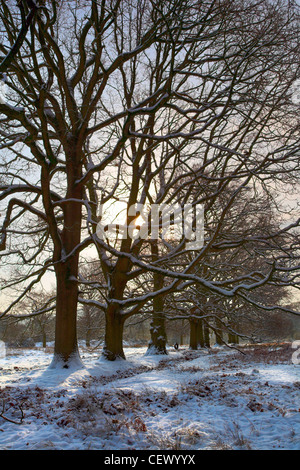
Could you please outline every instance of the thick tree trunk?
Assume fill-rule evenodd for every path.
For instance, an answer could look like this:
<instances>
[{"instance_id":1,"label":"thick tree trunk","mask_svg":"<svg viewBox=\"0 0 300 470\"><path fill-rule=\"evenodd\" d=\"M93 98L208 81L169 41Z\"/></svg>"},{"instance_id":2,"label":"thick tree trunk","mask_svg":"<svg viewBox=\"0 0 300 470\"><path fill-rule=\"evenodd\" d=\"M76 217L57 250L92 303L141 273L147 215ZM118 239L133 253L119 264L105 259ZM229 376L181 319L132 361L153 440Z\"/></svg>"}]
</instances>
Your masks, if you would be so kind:
<instances>
[{"instance_id":1,"label":"thick tree trunk","mask_svg":"<svg viewBox=\"0 0 300 470\"><path fill-rule=\"evenodd\" d=\"M123 348L123 341L124 319L122 315L118 306L114 305L110 305L107 310L106 315L105 343L103 349L102 356L109 361L113 361L119 358L125 359L125 356Z\"/></svg>"},{"instance_id":2,"label":"thick tree trunk","mask_svg":"<svg viewBox=\"0 0 300 470\"><path fill-rule=\"evenodd\" d=\"M190 349L197 350L199 346L200 347L204 347L205 345L204 337L203 322L201 319L196 319L194 318L190 320Z\"/></svg>"},{"instance_id":3,"label":"thick tree trunk","mask_svg":"<svg viewBox=\"0 0 300 470\"><path fill-rule=\"evenodd\" d=\"M168 354L166 347L167 340L165 326L165 319L161 314L157 312L153 312L152 323L151 321L150 329L151 339L148 346L147 355L164 354Z\"/></svg>"},{"instance_id":4,"label":"thick tree trunk","mask_svg":"<svg viewBox=\"0 0 300 470\"><path fill-rule=\"evenodd\" d=\"M78 366L82 366L79 355L77 341L77 306L78 290L76 281L69 280L69 271L67 266L63 266L57 269L57 303L56 314L55 337L55 343L54 356L51 367L59 367L68 368L73 365Z\"/></svg>"},{"instance_id":5,"label":"thick tree trunk","mask_svg":"<svg viewBox=\"0 0 300 470\"><path fill-rule=\"evenodd\" d=\"M199 318L197 325L197 345L202 348L205 346L204 337L203 325L203 321L200 319Z\"/></svg>"},{"instance_id":6,"label":"thick tree trunk","mask_svg":"<svg viewBox=\"0 0 300 470\"><path fill-rule=\"evenodd\" d=\"M216 326L215 334L216 336L216 344L218 345L222 345L224 344L223 337L222 325L218 318L217 320L216 318L215 326Z\"/></svg>"},{"instance_id":7,"label":"thick tree trunk","mask_svg":"<svg viewBox=\"0 0 300 470\"><path fill-rule=\"evenodd\" d=\"M181 325L180 341L180 345L183 345L184 341L184 320L182 320Z\"/></svg>"},{"instance_id":8,"label":"thick tree trunk","mask_svg":"<svg viewBox=\"0 0 300 470\"><path fill-rule=\"evenodd\" d=\"M163 298L159 297L153 300L153 314L151 323L150 328L151 339L148 346L147 355L163 354L167 354L166 343L167 343L167 339L165 325L165 320L163 312L164 305Z\"/></svg>"},{"instance_id":9,"label":"thick tree trunk","mask_svg":"<svg viewBox=\"0 0 300 470\"><path fill-rule=\"evenodd\" d=\"M146 354L147 355L164 354L168 354L166 349L167 339L165 324L164 307L164 296L158 296L153 298L153 310L152 319L150 327L151 340L150 340ZM161 274L155 273L153 275L154 291L157 291L163 288L164 284L164 278ZM159 252L158 247L157 240L153 240L151 246L152 260L155 261L159 258Z\"/></svg>"},{"instance_id":10,"label":"thick tree trunk","mask_svg":"<svg viewBox=\"0 0 300 470\"><path fill-rule=\"evenodd\" d=\"M228 336L228 341L229 343L238 345L239 343L239 339L238 335L231 333L229 333Z\"/></svg>"},{"instance_id":11,"label":"thick tree trunk","mask_svg":"<svg viewBox=\"0 0 300 470\"><path fill-rule=\"evenodd\" d=\"M67 179L67 185L66 202L62 205L64 216L64 224L60 238L61 240L61 245L56 241L54 257L56 263L55 267L57 288L56 309L55 343L54 356L51 366L67 368L71 367L84 367L79 356L77 341L77 319L78 285L77 281L78 275L79 252L73 252L80 243L81 235L82 213L82 205L81 203L83 190L81 186L76 183L82 175L82 155L76 151L76 139L72 136L68 139L69 147L69 151L66 155ZM68 258L69 253L73 254Z\"/></svg>"},{"instance_id":12,"label":"thick tree trunk","mask_svg":"<svg viewBox=\"0 0 300 470\"><path fill-rule=\"evenodd\" d=\"M208 348L210 347L210 334L208 325L205 322L203 326L204 336L204 346Z\"/></svg>"},{"instance_id":13,"label":"thick tree trunk","mask_svg":"<svg viewBox=\"0 0 300 470\"><path fill-rule=\"evenodd\" d=\"M189 344L190 349L195 350L197 350L198 345L197 336L197 329L198 321L194 319L191 319L189 323L190 323L190 346Z\"/></svg>"}]
</instances>

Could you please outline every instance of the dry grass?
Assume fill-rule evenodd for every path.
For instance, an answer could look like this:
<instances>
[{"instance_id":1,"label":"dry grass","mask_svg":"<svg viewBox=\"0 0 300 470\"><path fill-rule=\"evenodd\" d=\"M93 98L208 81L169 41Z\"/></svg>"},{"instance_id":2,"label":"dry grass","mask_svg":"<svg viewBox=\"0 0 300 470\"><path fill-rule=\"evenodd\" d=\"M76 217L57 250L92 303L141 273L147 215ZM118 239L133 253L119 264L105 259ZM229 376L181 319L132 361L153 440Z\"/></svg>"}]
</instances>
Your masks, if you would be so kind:
<instances>
[{"instance_id":1,"label":"dry grass","mask_svg":"<svg viewBox=\"0 0 300 470\"><path fill-rule=\"evenodd\" d=\"M251 446L249 440L244 436L239 424L235 422L234 422L224 430L226 434L232 442L234 447L234 448L238 448L242 450L251 450Z\"/></svg>"},{"instance_id":2,"label":"dry grass","mask_svg":"<svg viewBox=\"0 0 300 470\"><path fill-rule=\"evenodd\" d=\"M182 450L182 444L180 436L169 434L162 430L160 433L156 432L150 432L147 437L152 449L165 450Z\"/></svg>"},{"instance_id":3,"label":"dry grass","mask_svg":"<svg viewBox=\"0 0 300 470\"><path fill-rule=\"evenodd\" d=\"M292 355L293 351L291 347L291 343L266 343L268 344L263 344L240 346L239 348L242 353L238 352L232 355L230 360L231 364L228 364L228 360L224 359L218 363L215 367L220 368L218 367L226 366L226 368L234 368L237 362L241 364L253 363L272 364L290 364L292 359Z\"/></svg>"}]
</instances>

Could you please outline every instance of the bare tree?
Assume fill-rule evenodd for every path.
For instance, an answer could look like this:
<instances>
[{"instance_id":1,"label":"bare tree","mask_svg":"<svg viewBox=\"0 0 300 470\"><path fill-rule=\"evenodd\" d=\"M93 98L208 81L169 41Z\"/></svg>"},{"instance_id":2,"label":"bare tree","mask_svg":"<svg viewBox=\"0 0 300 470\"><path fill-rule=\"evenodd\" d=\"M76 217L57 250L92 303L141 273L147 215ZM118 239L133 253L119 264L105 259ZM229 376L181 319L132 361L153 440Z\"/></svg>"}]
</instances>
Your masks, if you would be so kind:
<instances>
[{"instance_id":1,"label":"bare tree","mask_svg":"<svg viewBox=\"0 0 300 470\"><path fill-rule=\"evenodd\" d=\"M195 28L202 27L196 32L192 27L181 37L163 42L149 61L151 91L166 89L162 87L171 81L172 87L167 102L147 106L135 105L138 71L138 64L134 61L118 82L119 93L132 111L143 112L146 117L143 121L136 115L132 121L129 140L118 161L118 173L102 201L111 200L112 192L117 201L125 199L128 205L188 202L192 195L193 204L204 203L218 216L210 223L208 240L203 249L193 257L183 271L172 260L178 259L185 245L184 238L176 247L172 246L156 262L150 261L150 252L144 250L144 241L124 239L112 246L94 237L102 259L108 287L106 315L107 319L106 357L124 356L121 343L123 323L130 316L141 311L149 302L174 290L182 290L192 283L198 283L215 294L231 297L244 294L268 282L276 271L280 279L280 270L287 272L279 260L271 268L270 261L266 256L264 268L256 271L249 265L243 275L237 274L227 279L211 281L191 274L210 250L219 251L247 245L253 251L256 245L275 239L275 233L250 236L242 233L232 233L226 236L222 230L225 222L230 216L235 203L249 187L253 193L267 193L266 186L270 189L271 179L275 182L295 176L299 164L296 110L288 99L289 88L298 71L296 45L300 37L295 34L297 22L291 21L294 13L283 5L284 15L270 4L264 3L264 9L260 9L258 4L251 4L248 11L243 3L235 3L233 9L226 10L226 19L215 2L206 12L205 20L198 17ZM144 295L124 295L126 285L149 271L165 279L166 285ZM185 198L179 198L179 191L171 191L181 183L186 186ZM292 236L284 249L289 254L293 243L298 244L297 238ZM133 223L136 216L128 213L125 222L125 230ZM288 114L294 124L282 130ZM234 26L237 16L241 22L241 30ZM286 42L290 32L296 42ZM198 187L197 197L191 188L195 183ZM281 72L283 60L286 66L284 77ZM175 168L180 166L181 176L176 175ZM197 160L202 162L195 171L194 164ZM163 56L163 65L156 61ZM159 73L153 64L160 64Z\"/></svg>"},{"instance_id":2,"label":"bare tree","mask_svg":"<svg viewBox=\"0 0 300 470\"><path fill-rule=\"evenodd\" d=\"M245 334L253 339L259 330L262 338L262 332L270 330L278 314L274 306L284 309L284 305L289 305L290 292L286 287L293 284L293 279L282 278L276 270L262 285L246 292L248 285L247 272L252 272L256 276L263 278L271 267L279 259L285 251L297 258L297 237L292 234L288 235L280 230L280 223L271 198L265 193L263 198L246 191L243 196L236 200L229 213L218 236L218 240L232 240L231 244L224 245L217 243L208 251L200 264L194 268L194 272L208 280L213 280L220 285L230 283L229 279L238 278L240 283L245 278L245 286L240 285L239 293L231 298L197 285L192 286L187 289L179 296L170 298L167 303L166 313L168 317L190 319L190 348L196 349L209 343L205 338L204 330L208 328L213 333L217 344L227 344L227 334L229 343L237 343ZM215 204L213 213L206 212L206 227L208 233L222 214L222 208L230 194L223 193L221 207ZM285 315L287 327L276 333L278 337L283 336L290 322L289 315ZM189 261L181 257L181 263L186 266ZM295 251L291 252L290 248L295 240ZM236 237L244 243L235 244Z\"/></svg>"},{"instance_id":3,"label":"bare tree","mask_svg":"<svg viewBox=\"0 0 300 470\"><path fill-rule=\"evenodd\" d=\"M110 165L116 166L124 144L131 139L130 128L134 115L144 116L144 109L133 111L123 101L107 110L107 104L120 74L124 73L125 64L130 61L137 63L139 57L154 44L158 45L171 26L172 34L179 34L182 22L177 19L177 14L182 10L187 17L186 5L182 7L176 2L167 12L162 2L134 2L130 5L119 0L113 0L108 2L49 2L30 26L30 38L25 37L19 54L13 57L8 70L8 101L0 106L0 111L3 118L1 124L2 148L7 150L2 167L7 183L1 186L1 200L8 201L2 228L1 250L6 250L5 255L17 257L27 268L27 272L17 280L26 284L23 292L13 304L22 299L49 269L54 272L57 283L55 359L53 364L60 363L67 368L70 358L78 361L76 325L78 290L78 265L80 252L91 244L92 236L82 239L82 213L84 208L88 216L93 213L95 201L86 199L85 187L90 185L93 175L110 171ZM23 241L23 249L11 248L12 233L23 236L28 228L28 215L34 220L34 233L37 237L35 247ZM125 32L119 36L126 15L128 19L132 13L135 18L136 25L140 24L135 37L125 42ZM18 21L12 13L8 19L2 10L2 33L8 36L18 31ZM159 107L163 104L163 90L158 90L147 99L140 102L142 108L151 101ZM92 138L97 157L101 160L92 166L88 146ZM121 123L121 135L114 136L115 123ZM106 144L104 149L98 134L105 135ZM15 4L10 2L9 7L13 13ZM10 307L2 313L9 313Z\"/></svg>"},{"instance_id":4,"label":"bare tree","mask_svg":"<svg viewBox=\"0 0 300 470\"><path fill-rule=\"evenodd\" d=\"M79 261L85 250L94 249L101 263L105 290L104 301L81 299L102 309L106 319L105 356L109 359L124 357L122 338L125 320L149 307L150 302L170 292L180 292L197 283L212 293L228 297L243 296L278 275L278 282L298 285L298 265L290 266L293 241L274 262L258 272L251 267L243 274L220 280L202 278L195 270L210 250L224 250L247 244L250 240L237 233L233 238L219 236L234 203L249 186L254 192L295 177L299 168L299 132L297 111L290 98L291 85L299 72L299 20L297 7L286 1L214 1L174 0L167 3L160 0L58 2L48 1L31 26L18 55L13 59L8 71L9 100L0 106L1 119L2 179L0 198L5 203L0 242L3 263L19 270L6 284L7 289L23 284L23 291L2 314L7 314L49 271L57 278L55 362L67 368L71 359L78 361L76 326L77 307L80 284L88 285L79 275ZM135 231L138 214L130 209L142 205L183 203L206 204L211 213L215 204L219 207L224 192L228 195L219 218L212 224L204 248L191 252L188 265L179 264L180 256L186 252L186 235L174 244L164 243L164 250L158 260L151 259L150 239L121 237L112 242L99 236L99 204L108 206L110 216L119 212L120 202L126 203L125 231ZM141 287L151 274L164 279L164 284L145 293ZM2 15L2 28L5 35L18 30L17 22ZM251 238L252 246L274 238L275 234L258 235ZM179 199L178 184L186 189L183 200ZM286 233L298 226L298 221L281 230ZM205 192L205 184L214 182L214 190ZM25 236L30 231L35 242ZM199 192L190 192L196 184Z\"/></svg>"}]
</instances>

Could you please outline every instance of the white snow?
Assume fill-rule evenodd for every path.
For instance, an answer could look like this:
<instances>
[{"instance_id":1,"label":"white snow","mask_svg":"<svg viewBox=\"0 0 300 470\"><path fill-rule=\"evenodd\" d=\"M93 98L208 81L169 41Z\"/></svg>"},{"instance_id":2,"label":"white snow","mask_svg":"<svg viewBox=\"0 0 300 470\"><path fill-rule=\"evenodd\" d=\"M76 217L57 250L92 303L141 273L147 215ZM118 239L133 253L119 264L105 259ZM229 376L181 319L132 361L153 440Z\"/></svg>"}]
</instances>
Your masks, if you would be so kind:
<instances>
[{"instance_id":1,"label":"white snow","mask_svg":"<svg viewBox=\"0 0 300 470\"><path fill-rule=\"evenodd\" d=\"M292 350L285 346L281 349L261 345L257 347L246 348L246 357L235 351L219 347L208 350L191 351L182 347L177 351L170 349L168 356L145 356L147 348L125 348L126 361L120 359L112 363L99 358L101 349L80 348L84 368L50 369L52 354L50 348L45 351L40 347L30 350L7 350L8 356L0 358L0 399L5 405L4 416L19 423L21 416L20 405L25 416L21 424L11 423L0 417L0 449L88 449L131 450L150 449L154 450L241 449L300 449L300 368L291 362Z\"/></svg>"}]
</instances>

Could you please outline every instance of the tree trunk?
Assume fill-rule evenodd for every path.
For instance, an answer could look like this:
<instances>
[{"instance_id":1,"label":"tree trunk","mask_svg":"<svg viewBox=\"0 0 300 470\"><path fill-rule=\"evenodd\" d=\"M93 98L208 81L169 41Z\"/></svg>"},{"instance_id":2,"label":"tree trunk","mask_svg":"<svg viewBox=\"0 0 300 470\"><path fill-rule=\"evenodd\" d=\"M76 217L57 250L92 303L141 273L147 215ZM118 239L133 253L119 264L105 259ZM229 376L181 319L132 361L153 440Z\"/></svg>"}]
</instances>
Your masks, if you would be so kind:
<instances>
[{"instance_id":1,"label":"tree trunk","mask_svg":"<svg viewBox=\"0 0 300 470\"><path fill-rule=\"evenodd\" d=\"M203 324L203 321L200 319L199 318L197 325L197 346L200 346L202 349L205 345L204 338Z\"/></svg>"},{"instance_id":2,"label":"tree trunk","mask_svg":"<svg viewBox=\"0 0 300 470\"><path fill-rule=\"evenodd\" d=\"M203 327L204 335L204 346L209 348L210 346L210 339L209 328L207 324L205 322Z\"/></svg>"},{"instance_id":3,"label":"tree trunk","mask_svg":"<svg viewBox=\"0 0 300 470\"><path fill-rule=\"evenodd\" d=\"M215 334L216 336L216 344L218 345L222 345L224 344L223 340L223 336L222 325L218 318L217 320L216 318L215 326L216 326Z\"/></svg>"},{"instance_id":4,"label":"tree trunk","mask_svg":"<svg viewBox=\"0 0 300 470\"><path fill-rule=\"evenodd\" d=\"M42 334L42 340L43 348L46 348L47 346L47 338L46 331L43 331Z\"/></svg>"},{"instance_id":5,"label":"tree trunk","mask_svg":"<svg viewBox=\"0 0 300 470\"><path fill-rule=\"evenodd\" d=\"M106 316L105 342L102 354L106 360L113 361L119 358L125 359L125 356L123 348L123 341L124 319L122 315L118 306L114 305L110 305L107 310Z\"/></svg>"},{"instance_id":6,"label":"tree trunk","mask_svg":"<svg viewBox=\"0 0 300 470\"><path fill-rule=\"evenodd\" d=\"M90 339L91 335L90 328L87 328L86 335L86 347L90 347L91 343Z\"/></svg>"},{"instance_id":7,"label":"tree trunk","mask_svg":"<svg viewBox=\"0 0 300 470\"><path fill-rule=\"evenodd\" d=\"M181 325L180 341L180 345L183 345L184 341L184 320L182 320Z\"/></svg>"},{"instance_id":8,"label":"tree trunk","mask_svg":"<svg viewBox=\"0 0 300 470\"><path fill-rule=\"evenodd\" d=\"M67 178L67 184L66 201L63 206L64 220L64 225L60 236L61 244L56 240L54 252L54 259L57 263L55 268L57 289L56 308L55 345L54 356L51 367L58 367L69 368L70 366L83 367L82 363L79 356L77 340L77 319L78 285L77 281L78 275L79 252L73 253L76 248L80 243L81 237L82 211L82 205L81 203L83 190L81 186L76 183L82 175L81 158L83 156L76 152L76 139L72 135L68 140L69 147L66 156ZM71 253L73 254L68 259L67 256Z\"/></svg>"},{"instance_id":9,"label":"tree trunk","mask_svg":"<svg viewBox=\"0 0 300 470\"><path fill-rule=\"evenodd\" d=\"M150 328L151 339L148 346L147 355L163 354L167 354L166 346L167 340L165 325L165 320L163 312L164 302L162 297L158 297L153 299L153 313Z\"/></svg>"},{"instance_id":10,"label":"tree trunk","mask_svg":"<svg viewBox=\"0 0 300 470\"><path fill-rule=\"evenodd\" d=\"M148 346L147 355L164 354L168 354L166 349L167 339L165 324L164 307L164 296L158 296L153 298L153 310L152 319L151 323L150 328L151 339ZM158 273L154 273L153 275L154 291L157 291L163 288L164 284L164 276ZM152 260L155 261L159 258L159 252L158 247L157 240L153 240L151 244L151 248Z\"/></svg>"},{"instance_id":11,"label":"tree trunk","mask_svg":"<svg viewBox=\"0 0 300 470\"><path fill-rule=\"evenodd\" d=\"M57 302L56 315L54 356L51 367L58 367L69 368L71 365L82 366L79 355L77 341L77 303L78 293L77 282L69 279L69 271L67 266L57 268Z\"/></svg>"},{"instance_id":12,"label":"tree trunk","mask_svg":"<svg viewBox=\"0 0 300 470\"><path fill-rule=\"evenodd\" d=\"M233 333L229 333L228 336L228 341L229 343L238 345L239 343L239 339L238 335L237 335Z\"/></svg>"},{"instance_id":13,"label":"tree trunk","mask_svg":"<svg viewBox=\"0 0 300 470\"><path fill-rule=\"evenodd\" d=\"M197 350L198 345L197 338L197 327L198 323L197 320L193 319L191 319L190 322L190 346L189 344L190 349L195 350Z\"/></svg>"}]
</instances>

